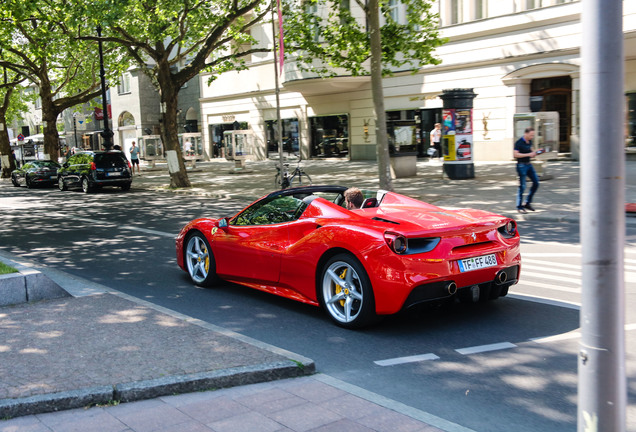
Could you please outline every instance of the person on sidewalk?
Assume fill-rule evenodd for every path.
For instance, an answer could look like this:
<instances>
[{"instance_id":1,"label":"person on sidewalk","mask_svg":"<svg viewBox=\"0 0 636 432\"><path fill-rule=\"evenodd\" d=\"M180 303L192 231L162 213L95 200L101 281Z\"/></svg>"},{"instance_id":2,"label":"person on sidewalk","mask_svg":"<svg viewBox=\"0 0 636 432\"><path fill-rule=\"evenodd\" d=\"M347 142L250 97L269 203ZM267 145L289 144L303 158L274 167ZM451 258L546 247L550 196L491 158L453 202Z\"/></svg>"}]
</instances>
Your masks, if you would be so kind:
<instances>
[{"instance_id":1,"label":"person on sidewalk","mask_svg":"<svg viewBox=\"0 0 636 432\"><path fill-rule=\"evenodd\" d=\"M135 141L132 141L132 146L130 150L132 169L134 175L134 170L136 164L137 167L137 171L138 175L140 175L139 154L139 149L136 145Z\"/></svg>"},{"instance_id":2,"label":"person on sidewalk","mask_svg":"<svg viewBox=\"0 0 636 432\"><path fill-rule=\"evenodd\" d=\"M535 211L532 205L534 195L539 187L539 179L530 160L538 154L532 149L533 145L532 140L535 135L535 129L530 127L525 129L523 136L515 142L513 155L517 162L517 171L519 178L519 186L516 203L517 209L519 213L527 213L527 210ZM523 205L523 197L526 187L526 178L530 178L532 185L525 201Z\"/></svg>"},{"instance_id":3,"label":"person on sidewalk","mask_svg":"<svg viewBox=\"0 0 636 432\"><path fill-rule=\"evenodd\" d=\"M436 150L437 154L437 159L442 157L441 138L442 134L441 131L441 123L435 123L434 128L430 133L430 146ZM431 158L433 157L431 154Z\"/></svg>"}]
</instances>

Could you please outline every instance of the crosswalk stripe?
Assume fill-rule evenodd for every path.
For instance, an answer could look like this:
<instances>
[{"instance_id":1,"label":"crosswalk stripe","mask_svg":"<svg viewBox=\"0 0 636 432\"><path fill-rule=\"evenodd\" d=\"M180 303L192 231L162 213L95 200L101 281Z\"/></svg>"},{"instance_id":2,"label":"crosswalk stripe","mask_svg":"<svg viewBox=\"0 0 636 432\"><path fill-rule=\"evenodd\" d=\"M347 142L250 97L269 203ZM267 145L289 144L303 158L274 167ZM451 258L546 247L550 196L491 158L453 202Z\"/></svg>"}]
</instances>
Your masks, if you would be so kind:
<instances>
[{"instance_id":1,"label":"crosswalk stripe","mask_svg":"<svg viewBox=\"0 0 636 432\"><path fill-rule=\"evenodd\" d=\"M566 270L564 269L544 266L540 266L529 264L527 264L522 267L523 270L537 270L543 272L556 273L581 277L581 271Z\"/></svg>"},{"instance_id":2,"label":"crosswalk stripe","mask_svg":"<svg viewBox=\"0 0 636 432\"><path fill-rule=\"evenodd\" d=\"M580 285L581 281L580 277L578 278L548 274L544 273L528 272L524 272L522 268L521 275L521 281L529 277L538 279L542 280L546 280L562 282L571 283L571 284Z\"/></svg>"},{"instance_id":3,"label":"crosswalk stripe","mask_svg":"<svg viewBox=\"0 0 636 432\"><path fill-rule=\"evenodd\" d=\"M537 264L549 267L550 268L557 268L555 267L563 268L576 269L581 270L581 264L572 264L541 260L531 259L525 258L522 254L522 266L524 267L528 264Z\"/></svg>"},{"instance_id":4,"label":"crosswalk stripe","mask_svg":"<svg viewBox=\"0 0 636 432\"><path fill-rule=\"evenodd\" d=\"M522 278L522 279L519 283L520 286L533 286L533 287L549 289L557 291L573 293L581 293L581 288L573 288L557 285L540 283L540 282L529 281Z\"/></svg>"}]
</instances>

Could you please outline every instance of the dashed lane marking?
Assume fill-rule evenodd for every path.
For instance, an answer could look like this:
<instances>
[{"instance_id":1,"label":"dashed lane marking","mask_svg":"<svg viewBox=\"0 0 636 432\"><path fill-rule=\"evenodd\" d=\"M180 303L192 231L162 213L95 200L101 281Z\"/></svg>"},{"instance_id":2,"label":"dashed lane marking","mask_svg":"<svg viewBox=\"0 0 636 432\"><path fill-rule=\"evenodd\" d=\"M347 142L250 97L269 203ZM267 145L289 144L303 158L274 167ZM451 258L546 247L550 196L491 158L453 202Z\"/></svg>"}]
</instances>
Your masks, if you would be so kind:
<instances>
[{"instance_id":1,"label":"dashed lane marking","mask_svg":"<svg viewBox=\"0 0 636 432\"><path fill-rule=\"evenodd\" d=\"M432 360L436 360L440 358L436 354L428 353L430 354L415 355L395 358L389 359L384 360L374 361L374 363L380 366L391 366L401 364Z\"/></svg>"},{"instance_id":2,"label":"dashed lane marking","mask_svg":"<svg viewBox=\"0 0 636 432\"><path fill-rule=\"evenodd\" d=\"M427 354L407 356L376 361L374 363L381 366L392 366L423 361L438 360L441 358L433 353ZM455 349L456 352L463 355L469 355L514 348L519 345L508 342L502 342L500 343L490 344L465 348ZM578 339L582 336L579 330L561 334L548 336L531 338L527 341L539 344L545 344L555 342L560 342L568 340ZM636 330L636 323L631 323L624 326L625 331L632 331Z\"/></svg>"},{"instance_id":3,"label":"dashed lane marking","mask_svg":"<svg viewBox=\"0 0 636 432\"><path fill-rule=\"evenodd\" d=\"M502 342L500 343L490 344L457 349L455 351L463 355L468 355L486 352L515 348L517 345L513 344L509 342Z\"/></svg>"}]
</instances>

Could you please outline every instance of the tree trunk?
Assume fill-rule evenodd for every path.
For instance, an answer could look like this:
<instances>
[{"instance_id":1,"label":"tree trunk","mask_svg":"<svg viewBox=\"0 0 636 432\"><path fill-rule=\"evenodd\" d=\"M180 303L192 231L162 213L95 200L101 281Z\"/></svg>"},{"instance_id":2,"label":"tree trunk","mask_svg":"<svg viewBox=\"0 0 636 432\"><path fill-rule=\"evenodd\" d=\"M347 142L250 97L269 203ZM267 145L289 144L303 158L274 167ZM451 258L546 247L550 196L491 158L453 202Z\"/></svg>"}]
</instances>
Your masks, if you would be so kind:
<instances>
[{"instance_id":1,"label":"tree trunk","mask_svg":"<svg viewBox=\"0 0 636 432\"><path fill-rule=\"evenodd\" d=\"M178 90L175 92L171 86L162 87L161 98L162 106L165 107L165 112L162 113L162 118L161 137L166 149L176 151L178 163L178 171L174 172L170 171L171 183L170 187L192 187L187 174L182 151L178 139L177 111L178 103ZM167 89L164 87L171 87Z\"/></svg>"},{"instance_id":2,"label":"tree trunk","mask_svg":"<svg viewBox=\"0 0 636 432\"><path fill-rule=\"evenodd\" d=\"M57 161L59 154L59 134L57 130L57 118L59 113L54 103L50 85L45 80L45 84L41 86L40 95L42 102L42 117L44 128L43 132L44 138L44 153L46 158Z\"/></svg>"},{"instance_id":3,"label":"tree trunk","mask_svg":"<svg viewBox=\"0 0 636 432\"><path fill-rule=\"evenodd\" d=\"M375 114L375 125L377 148L377 153L379 176L379 182L380 188L389 191L393 190L390 168L390 161L387 130L386 123L386 114L384 106L384 101L382 77L382 56L379 13L379 4L378 0L369 0L368 9L371 55L371 74L372 92Z\"/></svg>"},{"instance_id":4,"label":"tree trunk","mask_svg":"<svg viewBox=\"0 0 636 432\"><path fill-rule=\"evenodd\" d=\"M6 123L5 112L1 110L0 115L0 124L5 125L0 132L0 155L2 168L0 178L9 178L12 172L16 167L15 162L11 156L11 152L10 141L7 127Z\"/></svg>"}]
</instances>

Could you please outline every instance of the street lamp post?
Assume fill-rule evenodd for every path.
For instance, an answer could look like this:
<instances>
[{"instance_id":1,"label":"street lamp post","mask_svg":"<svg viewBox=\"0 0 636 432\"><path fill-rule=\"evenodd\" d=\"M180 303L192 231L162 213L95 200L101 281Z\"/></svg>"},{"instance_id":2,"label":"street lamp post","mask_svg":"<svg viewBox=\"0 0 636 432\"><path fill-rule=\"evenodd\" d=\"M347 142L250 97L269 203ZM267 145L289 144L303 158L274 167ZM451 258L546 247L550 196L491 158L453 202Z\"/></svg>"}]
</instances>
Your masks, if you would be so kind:
<instances>
[{"instance_id":1,"label":"street lamp post","mask_svg":"<svg viewBox=\"0 0 636 432\"><path fill-rule=\"evenodd\" d=\"M99 38L98 43L100 67L100 73L102 97L103 117L104 125L103 130L101 134L104 140L103 144L106 150L110 150L113 145L112 140L113 132L110 130L108 122L109 118L108 116L107 103L106 90L105 73L103 61L103 53L101 37L101 26L97 25L97 33Z\"/></svg>"}]
</instances>

